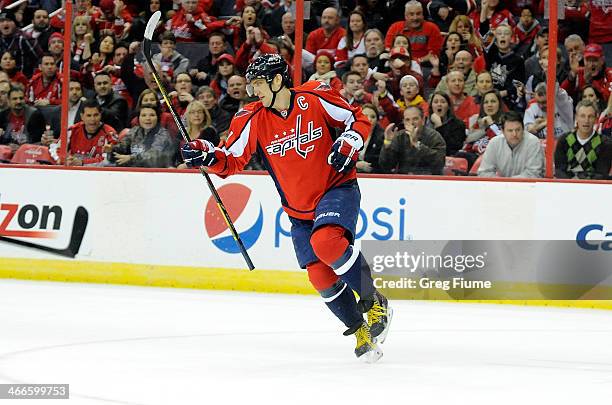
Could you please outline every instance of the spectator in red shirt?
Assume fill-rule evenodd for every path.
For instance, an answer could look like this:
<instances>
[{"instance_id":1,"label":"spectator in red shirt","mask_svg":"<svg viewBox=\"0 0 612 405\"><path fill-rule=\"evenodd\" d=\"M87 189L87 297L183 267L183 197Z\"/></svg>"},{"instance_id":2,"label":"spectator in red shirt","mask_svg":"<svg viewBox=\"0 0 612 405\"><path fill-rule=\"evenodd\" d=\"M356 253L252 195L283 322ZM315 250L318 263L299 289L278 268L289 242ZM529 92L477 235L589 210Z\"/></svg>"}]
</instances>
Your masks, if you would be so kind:
<instances>
[{"instance_id":1,"label":"spectator in red shirt","mask_svg":"<svg viewBox=\"0 0 612 405\"><path fill-rule=\"evenodd\" d=\"M472 96L467 95L465 92L465 82L464 75L461 71L453 70L446 75L446 80L449 94L452 104L453 111L456 117L464 121L466 128L470 128L470 121L479 113L479 107Z\"/></svg>"},{"instance_id":2,"label":"spectator in red shirt","mask_svg":"<svg viewBox=\"0 0 612 405\"><path fill-rule=\"evenodd\" d=\"M40 72L33 76L27 90L27 98L29 103L37 106L56 105L61 104L61 79L58 73L58 68L52 55L46 52L43 56L40 63Z\"/></svg>"},{"instance_id":3,"label":"spectator in red shirt","mask_svg":"<svg viewBox=\"0 0 612 405\"><path fill-rule=\"evenodd\" d=\"M181 0L181 7L166 24L166 29L173 32L178 42L194 42L206 39L210 33L226 27L235 25L239 23L239 17L233 17L228 20L218 20L214 17L210 16L198 8L198 0Z\"/></svg>"},{"instance_id":4,"label":"spectator in red shirt","mask_svg":"<svg viewBox=\"0 0 612 405\"><path fill-rule=\"evenodd\" d=\"M216 94L216 98L220 98L227 94L228 81L230 77L236 74L234 58L228 53L220 55L217 59L217 73L213 77L211 81L210 87L214 90Z\"/></svg>"},{"instance_id":5,"label":"spectator in red shirt","mask_svg":"<svg viewBox=\"0 0 612 405\"><path fill-rule=\"evenodd\" d=\"M96 29L96 22L102 17L103 13L99 7L93 6L91 0L76 0L76 16L87 16L88 22L92 29ZM65 10L64 8L60 13L52 17L50 21L51 26L60 30L64 28Z\"/></svg>"},{"instance_id":6,"label":"spectator in red shirt","mask_svg":"<svg viewBox=\"0 0 612 405\"><path fill-rule=\"evenodd\" d=\"M114 144L118 141L118 136L114 128L102 122L101 107L95 99L84 100L81 116L82 121L74 125L68 129L68 155L66 163L71 166L96 165L100 165L104 160L103 150L106 144Z\"/></svg>"},{"instance_id":7,"label":"spectator in red shirt","mask_svg":"<svg viewBox=\"0 0 612 405\"><path fill-rule=\"evenodd\" d=\"M133 17L131 16L122 0L100 0L99 6L103 14L96 22L97 31L102 34L113 33L117 39L125 39L129 33L132 25Z\"/></svg>"},{"instance_id":8,"label":"spectator in red shirt","mask_svg":"<svg viewBox=\"0 0 612 405\"><path fill-rule=\"evenodd\" d=\"M324 9L321 16L321 27L311 32L308 36L306 43L305 49L315 56L319 50L326 50L330 52L334 55L340 41L346 34L346 31L340 25L338 10L332 7Z\"/></svg>"},{"instance_id":9,"label":"spectator in red shirt","mask_svg":"<svg viewBox=\"0 0 612 405\"><path fill-rule=\"evenodd\" d=\"M405 4L405 21L398 21L390 26L385 39L385 47L390 48L396 35L400 33L405 35L409 38L411 45L412 57L419 61L429 61L429 55L439 55L443 43L443 39L440 30L436 24L424 20L423 6L417 0L411 0Z\"/></svg>"},{"instance_id":10,"label":"spectator in red shirt","mask_svg":"<svg viewBox=\"0 0 612 405\"><path fill-rule=\"evenodd\" d=\"M514 28L515 22L513 15L504 6L501 0L482 0L480 12L476 9L471 15L471 17L474 22L475 29L479 31L484 43L485 47L489 46L494 40L494 34L497 27L503 24L509 25Z\"/></svg>"},{"instance_id":11,"label":"spectator in red shirt","mask_svg":"<svg viewBox=\"0 0 612 405\"><path fill-rule=\"evenodd\" d=\"M2 55L0 61L0 69L7 73L11 82L18 83L22 84L25 88L28 85L29 81L27 77L21 71L17 69L16 60L13 54L9 51L5 51Z\"/></svg>"},{"instance_id":12,"label":"spectator in red shirt","mask_svg":"<svg viewBox=\"0 0 612 405\"><path fill-rule=\"evenodd\" d=\"M523 7L520 16L518 24L513 29L513 41L516 45L514 52L526 58L534 53L533 46L534 41L537 35L542 29L542 27L538 21L534 18L532 9L528 7Z\"/></svg>"},{"instance_id":13,"label":"spectator in red shirt","mask_svg":"<svg viewBox=\"0 0 612 405\"><path fill-rule=\"evenodd\" d=\"M584 67L579 67L579 61L577 53L572 54L570 61L570 71L567 79L563 82L562 86L573 98L577 98L579 90L589 84L601 93L605 100L610 96L612 84L612 68L606 67L604 58L603 49L600 44L588 44L585 49L583 54L584 62Z\"/></svg>"},{"instance_id":14,"label":"spectator in red shirt","mask_svg":"<svg viewBox=\"0 0 612 405\"><path fill-rule=\"evenodd\" d=\"M420 93L424 91L423 84L423 76L411 68L412 66L411 56L409 50L403 47L397 47L392 49L390 59L390 72L386 74L377 72L372 74L373 79L387 81L386 88L395 100L401 97L400 90L400 82L401 78L407 75L412 75L419 81Z\"/></svg>"}]
</instances>

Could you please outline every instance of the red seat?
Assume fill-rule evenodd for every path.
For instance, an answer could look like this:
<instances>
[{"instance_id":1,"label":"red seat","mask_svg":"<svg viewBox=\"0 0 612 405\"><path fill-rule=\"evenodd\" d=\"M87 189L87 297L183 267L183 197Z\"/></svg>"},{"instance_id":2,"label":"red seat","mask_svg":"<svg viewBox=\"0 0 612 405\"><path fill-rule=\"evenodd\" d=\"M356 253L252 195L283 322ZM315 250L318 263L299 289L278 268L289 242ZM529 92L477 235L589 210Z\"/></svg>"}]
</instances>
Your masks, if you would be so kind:
<instances>
[{"instance_id":1,"label":"red seat","mask_svg":"<svg viewBox=\"0 0 612 405\"><path fill-rule=\"evenodd\" d=\"M469 174L473 176L477 176L478 174L478 169L480 165L483 158L483 155L480 155L474 163L471 169L470 170Z\"/></svg>"},{"instance_id":2,"label":"red seat","mask_svg":"<svg viewBox=\"0 0 612 405\"><path fill-rule=\"evenodd\" d=\"M49 153L48 147L40 145L26 144L20 146L11 159L11 163L16 164L28 164L32 165L43 164L53 164L53 160Z\"/></svg>"},{"instance_id":3,"label":"red seat","mask_svg":"<svg viewBox=\"0 0 612 405\"><path fill-rule=\"evenodd\" d=\"M13 153L11 147L7 145L0 145L0 163L10 163L11 157L12 159Z\"/></svg>"},{"instance_id":4,"label":"red seat","mask_svg":"<svg viewBox=\"0 0 612 405\"><path fill-rule=\"evenodd\" d=\"M468 167L468 163L467 159L458 157L451 157L447 156L445 162L445 166L443 170L443 174L448 176L463 175L467 175Z\"/></svg>"}]
</instances>

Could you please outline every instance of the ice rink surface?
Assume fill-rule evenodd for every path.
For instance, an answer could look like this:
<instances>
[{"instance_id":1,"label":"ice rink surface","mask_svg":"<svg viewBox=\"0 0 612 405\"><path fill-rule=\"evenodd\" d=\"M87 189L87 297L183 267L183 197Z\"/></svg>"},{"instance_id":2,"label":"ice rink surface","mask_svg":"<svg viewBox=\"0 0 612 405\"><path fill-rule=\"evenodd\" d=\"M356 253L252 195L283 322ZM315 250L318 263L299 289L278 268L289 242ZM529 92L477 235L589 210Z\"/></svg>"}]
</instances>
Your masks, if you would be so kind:
<instances>
[{"instance_id":1,"label":"ice rink surface","mask_svg":"<svg viewBox=\"0 0 612 405\"><path fill-rule=\"evenodd\" d=\"M9 404L122 404L159 405L220 404L593 404L609 403L612 393L612 311L450 303L394 301L395 316L390 333L383 347L384 357L374 365L364 364L353 358L354 338L341 336L342 328L318 297L113 286L0 280L0 383L70 383L70 400L0 400Z\"/></svg>"}]
</instances>

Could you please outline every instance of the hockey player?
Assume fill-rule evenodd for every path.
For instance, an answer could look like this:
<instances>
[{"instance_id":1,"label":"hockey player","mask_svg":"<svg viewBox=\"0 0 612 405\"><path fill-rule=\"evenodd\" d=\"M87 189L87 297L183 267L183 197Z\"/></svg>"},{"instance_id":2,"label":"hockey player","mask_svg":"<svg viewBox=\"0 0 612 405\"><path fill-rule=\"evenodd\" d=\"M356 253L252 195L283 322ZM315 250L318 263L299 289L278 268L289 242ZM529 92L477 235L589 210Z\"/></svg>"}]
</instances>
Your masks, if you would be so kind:
<instances>
[{"instance_id":1,"label":"hockey player","mask_svg":"<svg viewBox=\"0 0 612 405\"><path fill-rule=\"evenodd\" d=\"M258 152L273 180L280 195L282 205L292 224L291 233L299 265L307 270L309 279L329 308L348 328L343 335L356 335L355 356L369 362L374 362L383 355L377 344L384 342L392 314L385 297L374 288L369 266L354 243L355 230L359 211L360 193L356 178L355 165L366 138L370 132L370 123L359 107L350 106L338 93L325 83L313 81L292 89L287 64L279 54L264 54L251 63L246 72L249 93L258 97L259 101L248 104L234 115L230 126L228 139L218 147L206 141L198 139L181 147L184 160L189 167L207 166L210 171L224 178L240 171L249 161L253 153ZM331 128L340 128L343 132L337 139ZM361 299L356 302L353 290ZM363 318L363 313L367 313L367 323Z\"/></svg>"}]
</instances>

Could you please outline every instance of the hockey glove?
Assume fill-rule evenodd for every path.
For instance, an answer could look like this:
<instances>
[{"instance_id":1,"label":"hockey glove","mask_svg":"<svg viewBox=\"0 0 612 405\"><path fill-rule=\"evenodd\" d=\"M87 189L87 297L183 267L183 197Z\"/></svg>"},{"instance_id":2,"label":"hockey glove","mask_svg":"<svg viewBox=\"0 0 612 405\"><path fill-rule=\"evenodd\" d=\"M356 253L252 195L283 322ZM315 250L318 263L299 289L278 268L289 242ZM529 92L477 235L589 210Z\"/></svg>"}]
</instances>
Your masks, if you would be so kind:
<instances>
[{"instance_id":1,"label":"hockey glove","mask_svg":"<svg viewBox=\"0 0 612 405\"><path fill-rule=\"evenodd\" d=\"M337 172L344 173L350 171L356 164L359 155L359 151L363 146L363 142L361 138L358 134L350 132L345 132L335 141L332 147L331 152L328 157L328 162Z\"/></svg>"},{"instance_id":2,"label":"hockey glove","mask_svg":"<svg viewBox=\"0 0 612 405\"><path fill-rule=\"evenodd\" d=\"M196 168L202 166L210 166L216 162L217 160L215 156L215 146L210 142L205 140L197 139L197 140L184 144L181 148L181 154L186 165L190 168Z\"/></svg>"}]
</instances>

